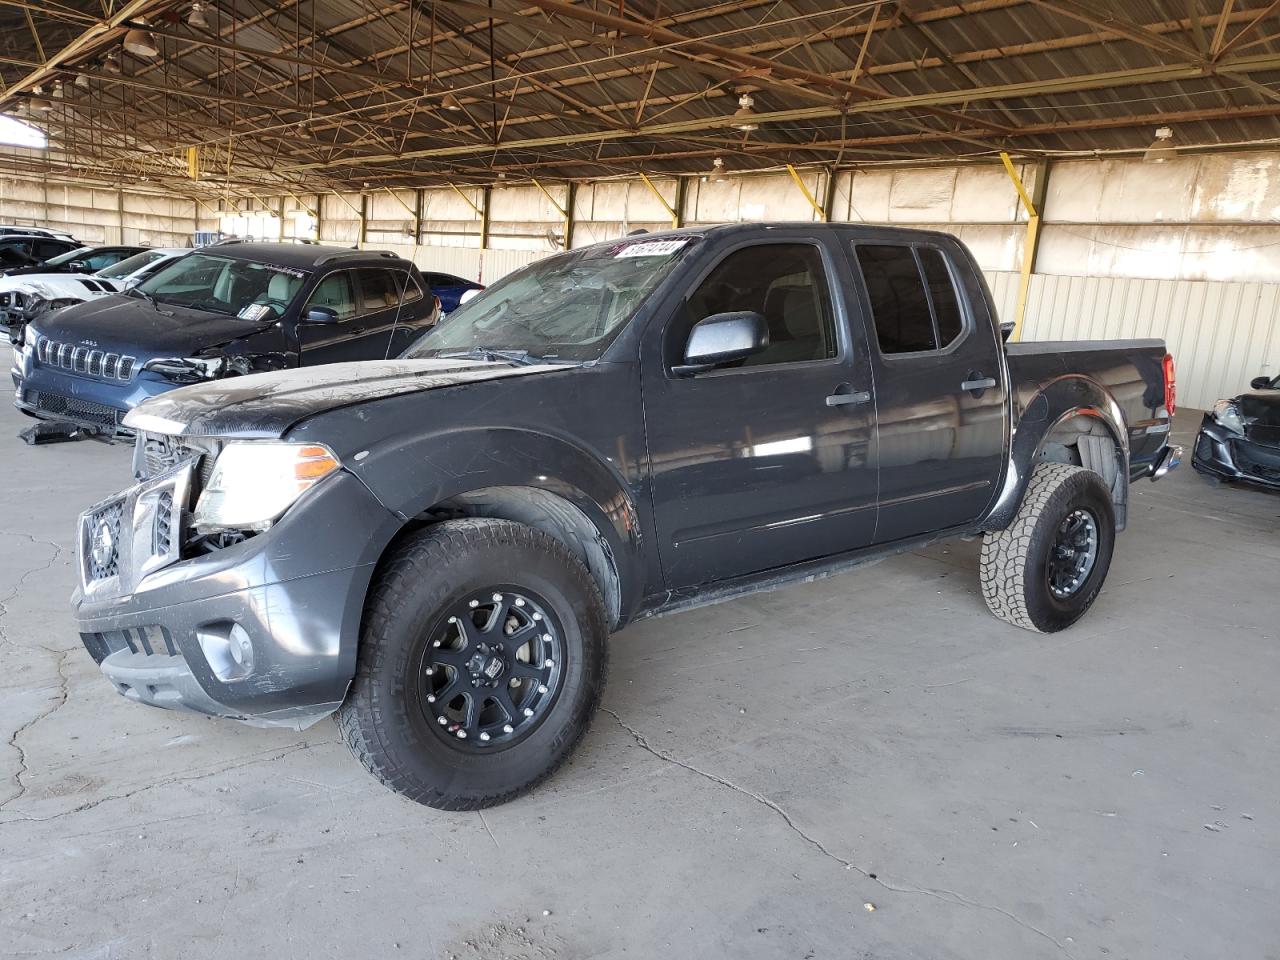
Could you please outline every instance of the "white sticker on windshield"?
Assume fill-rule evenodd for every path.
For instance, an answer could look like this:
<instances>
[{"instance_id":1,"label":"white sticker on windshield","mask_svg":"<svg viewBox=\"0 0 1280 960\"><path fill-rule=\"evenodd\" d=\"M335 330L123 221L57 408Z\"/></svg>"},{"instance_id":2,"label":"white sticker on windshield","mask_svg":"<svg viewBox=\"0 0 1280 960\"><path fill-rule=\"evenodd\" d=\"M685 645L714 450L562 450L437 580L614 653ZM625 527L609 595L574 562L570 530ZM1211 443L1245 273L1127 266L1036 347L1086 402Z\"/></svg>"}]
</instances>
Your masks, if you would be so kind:
<instances>
[{"instance_id":1,"label":"white sticker on windshield","mask_svg":"<svg viewBox=\"0 0 1280 960\"><path fill-rule=\"evenodd\" d=\"M615 258L662 256L669 255L679 250L688 243L688 239L679 239L675 240L649 241L630 244L615 254Z\"/></svg>"},{"instance_id":2,"label":"white sticker on windshield","mask_svg":"<svg viewBox=\"0 0 1280 960\"><path fill-rule=\"evenodd\" d=\"M254 321L262 320L272 309L271 305L251 303L242 308L237 315L239 318Z\"/></svg>"}]
</instances>

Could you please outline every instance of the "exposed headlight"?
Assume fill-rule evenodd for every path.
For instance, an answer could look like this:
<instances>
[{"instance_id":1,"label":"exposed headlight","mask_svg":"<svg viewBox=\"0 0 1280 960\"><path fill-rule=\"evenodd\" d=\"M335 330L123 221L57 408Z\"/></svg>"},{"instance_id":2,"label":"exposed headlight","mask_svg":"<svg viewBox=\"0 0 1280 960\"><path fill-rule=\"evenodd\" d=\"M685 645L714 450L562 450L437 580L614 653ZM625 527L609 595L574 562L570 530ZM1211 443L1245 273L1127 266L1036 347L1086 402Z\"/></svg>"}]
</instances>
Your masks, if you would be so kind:
<instances>
[{"instance_id":1,"label":"exposed headlight","mask_svg":"<svg viewBox=\"0 0 1280 960\"><path fill-rule=\"evenodd\" d=\"M23 341L25 346L29 348L35 347L39 336L35 331L32 326L28 324L24 327Z\"/></svg>"},{"instance_id":2,"label":"exposed headlight","mask_svg":"<svg viewBox=\"0 0 1280 960\"><path fill-rule=\"evenodd\" d=\"M325 445L283 442L244 441L229 443L218 456L208 483L199 497L194 514L195 527L201 532L224 530L265 530L303 494L329 474L339 469L341 463Z\"/></svg>"},{"instance_id":3,"label":"exposed headlight","mask_svg":"<svg viewBox=\"0 0 1280 960\"><path fill-rule=\"evenodd\" d=\"M1216 402L1211 415L1219 424L1231 432L1242 435L1244 434L1245 424L1241 417L1237 406L1234 400L1224 399Z\"/></svg>"},{"instance_id":4,"label":"exposed headlight","mask_svg":"<svg viewBox=\"0 0 1280 960\"><path fill-rule=\"evenodd\" d=\"M189 358L171 358L155 359L145 363L142 369L156 373L170 380L183 383L192 383L218 378L226 369L226 360L222 357L191 357Z\"/></svg>"}]
</instances>

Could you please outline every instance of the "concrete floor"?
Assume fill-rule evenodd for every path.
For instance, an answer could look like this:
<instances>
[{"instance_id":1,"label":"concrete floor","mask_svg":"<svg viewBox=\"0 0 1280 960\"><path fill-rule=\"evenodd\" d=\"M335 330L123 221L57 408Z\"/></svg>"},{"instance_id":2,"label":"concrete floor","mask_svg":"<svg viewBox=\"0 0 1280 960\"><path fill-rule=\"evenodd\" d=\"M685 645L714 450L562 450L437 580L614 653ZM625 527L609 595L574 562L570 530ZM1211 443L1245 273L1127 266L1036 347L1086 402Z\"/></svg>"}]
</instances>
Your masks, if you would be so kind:
<instances>
[{"instance_id":1,"label":"concrete floor","mask_svg":"<svg viewBox=\"0 0 1280 960\"><path fill-rule=\"evenodd\" d=\"M1107 589L1084 622L1054 637L1027 634L988 617L976 586L977 543L942 545L823 582L649 622L616 637L605 707L573 762L533 796L483 814L450 815L409 804L381 788L351 759L328 720L299 736L129 705L103 681L71 629L72 524L79 509L127 484L129 449L86 443L27 449L14 436L23 422L9 408L0 414L0 455L8 488L0 535L0 805L0 954L8 956L243 958L271 957L560 958L596 957L875 958L1139 958L1276 957L1280 942L1280 766L1278 753L1280 498L1240 488L1211 489L1185 466L1165 482L1135 486L1130 530L1121 536ZM1182 416L1184 443L1200 416Z\"/></svg>"}]
</instances>

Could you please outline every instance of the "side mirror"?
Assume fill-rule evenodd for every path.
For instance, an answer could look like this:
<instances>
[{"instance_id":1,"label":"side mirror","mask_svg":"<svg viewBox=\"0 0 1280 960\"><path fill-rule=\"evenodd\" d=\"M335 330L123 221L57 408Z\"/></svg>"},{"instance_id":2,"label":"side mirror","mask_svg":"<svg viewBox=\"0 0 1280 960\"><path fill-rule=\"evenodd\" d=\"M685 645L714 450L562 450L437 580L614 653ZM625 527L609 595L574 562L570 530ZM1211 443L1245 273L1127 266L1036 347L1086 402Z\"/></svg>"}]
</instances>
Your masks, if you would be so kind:
<instances>
[{"instance_id":1,"label":"side mirror","mask_svg":"<svg viewBox=\"0 0 1280 960\"><path fill-rule=\"evenodd\" d=\"M69 263L70 270L74 272L89 272L91 268L87 261L81 260L74 260Z\"/></svg>"},{"instance_id":2,"label":"side mirror","mask_svg":"<svg viewBox=\"0 0 1280 960\"><path fill-rule=\"evenodd\" d=\"M1000 331L1002 342L1008 342L1016 327L1016 323L1012 321L1008 321L1000 323Z\"/></svg>"},{"instance_id":3,"label":"side mirror","mask_svg":"<svg viewBox=\"0 0 1280 960\"><path fill-rule=\"evenodd\" d=\"M315 324L329 324L338 322L339 318L337 311L332 308L324 306L311 306L301 318L303 322Z\"/></svg>"},{"instance_id":4,"label":"side mirror","mask_svg":"<svg viewBox=\"0 0 1280 960\"><path fill-rule=\"evenodd\" d=\"M711 315L697 322L691 330L685 347L683 364L672 368L677 376L686 376L743 359L764 349L769 345L768 323L763 315L752 311L735 311Z\"/></svg>"},{"instance_id":5,"label":"side mirror","mask_svg":"<svg viewBox=\"0 0 1280 960\"><path fill-rule=\"evenodd\" d=\"M1272 389L1272 378L1264 375L1254 378L1250 383L1250 387L1257 390Z\"/></svg>"}]
</instances>

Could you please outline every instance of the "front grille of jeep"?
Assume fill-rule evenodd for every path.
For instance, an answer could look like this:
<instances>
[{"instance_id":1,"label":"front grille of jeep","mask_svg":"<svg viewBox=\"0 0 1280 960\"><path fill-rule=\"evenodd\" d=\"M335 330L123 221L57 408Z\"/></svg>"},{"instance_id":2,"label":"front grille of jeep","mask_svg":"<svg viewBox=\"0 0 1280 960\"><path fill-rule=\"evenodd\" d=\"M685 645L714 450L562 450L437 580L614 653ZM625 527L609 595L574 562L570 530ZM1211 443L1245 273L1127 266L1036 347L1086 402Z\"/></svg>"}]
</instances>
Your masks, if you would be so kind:
<instances>
[{"instance_id":1,"label":"front grille of jeep","mask_svg":"<svg viewBox=\"0 0 1280 960\"><path fill-rule=\"evenodd\" d=\"M109 380L130 381L136 365L136 357L84 347L40 336L36 344L36 358L41 365L63 369L71 372Z\"/></svg>"}]
</instances>

